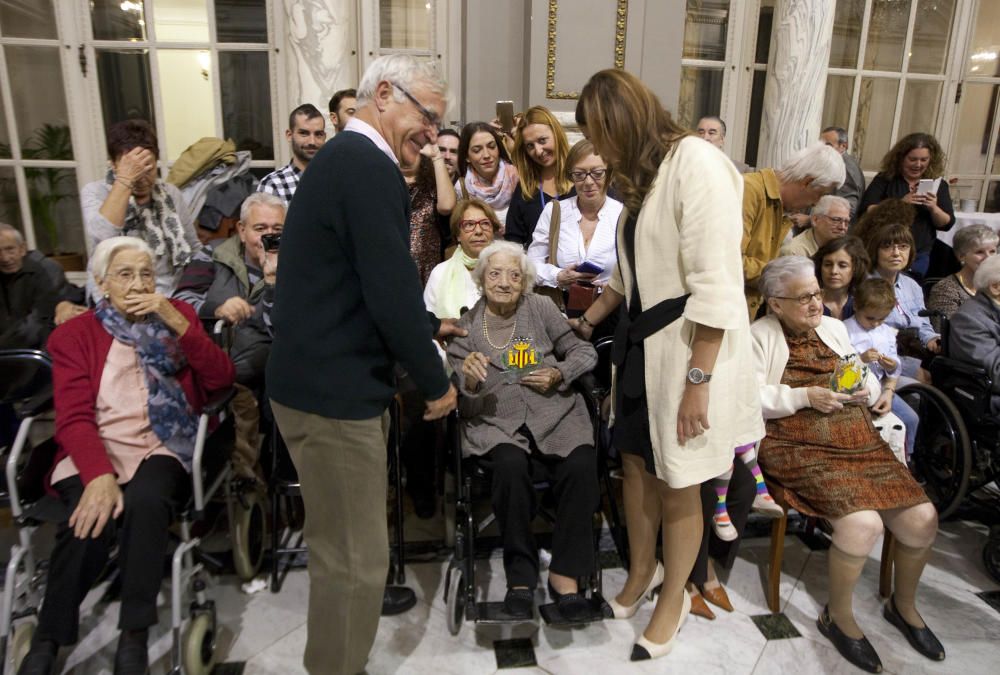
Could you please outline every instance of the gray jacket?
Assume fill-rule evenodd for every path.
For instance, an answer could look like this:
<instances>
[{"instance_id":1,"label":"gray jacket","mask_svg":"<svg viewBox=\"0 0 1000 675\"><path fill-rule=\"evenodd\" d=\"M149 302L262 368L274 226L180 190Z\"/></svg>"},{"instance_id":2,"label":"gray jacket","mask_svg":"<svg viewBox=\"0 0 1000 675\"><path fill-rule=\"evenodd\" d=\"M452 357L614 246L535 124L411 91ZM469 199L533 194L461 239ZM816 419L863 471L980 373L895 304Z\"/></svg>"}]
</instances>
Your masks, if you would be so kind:
<instances>
[{"instance_id":1,"label":"gray jacket","mask_svg":"<svg viewBox=\"0 0 1000 675\"><path fill-rule=\"evenodd\" d=\"M953 314L950 320L949 345L949 356L983 368L992 376L994 396L992 404L994 412L1000 412L1000 307L984 292L980 292L975 296L969 299Z\"/></svg>"},{"instance_id":2,"label":"gray jacket","mask_svg":"<svg viewBox=\"0 0 1000 675\"><path fill-rule=\"evenodd\" d=\"M263 279L251 285L248 269L245 260L244 247L238 235L234 235L216 247L213 253L214 275L212 283L207 293L199 314L203 319L213 319L217 308L230 298L239 297L247 300L249 304L256 305L264 286Z\"/></svg>"},{"instance_id":3,"label":"gray jacket","mask_svg":"<svg viewBox=\"0 0 1000 675\"><path fill-rule=\"evenodd\" d=\"M858 218L857 209L866 186L864 174L857 160L852 156L845 153L842 156L844 161L846 173L846 178L845 183L833 194L845 198L850 204L852 222Z\"/></svg>"}]
</instances>

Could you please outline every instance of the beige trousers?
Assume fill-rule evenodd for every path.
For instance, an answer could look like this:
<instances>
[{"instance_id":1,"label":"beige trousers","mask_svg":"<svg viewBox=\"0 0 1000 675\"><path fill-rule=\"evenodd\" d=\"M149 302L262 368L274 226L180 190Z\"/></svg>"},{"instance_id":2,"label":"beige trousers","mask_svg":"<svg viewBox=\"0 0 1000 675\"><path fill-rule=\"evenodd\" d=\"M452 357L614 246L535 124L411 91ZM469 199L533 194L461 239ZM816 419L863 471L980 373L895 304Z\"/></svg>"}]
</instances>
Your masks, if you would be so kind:
<instances>
[{"instance_id":1,"label":"beige trousers","mask_svg":"<svg viewBox=\"0 0 1000 675\"><path fill-rule=\"evenodd\" d=\"M306 516L304 534L309 551L308 567L310 583L308 614L308 635L304 659L305 668L313 675L354 675L363 671L376 634L389 564L389 549L386 513L388 413L368 420L336 420L286 407L272 400L272 410L299 475Z\"/></svg>"}]
</instances>

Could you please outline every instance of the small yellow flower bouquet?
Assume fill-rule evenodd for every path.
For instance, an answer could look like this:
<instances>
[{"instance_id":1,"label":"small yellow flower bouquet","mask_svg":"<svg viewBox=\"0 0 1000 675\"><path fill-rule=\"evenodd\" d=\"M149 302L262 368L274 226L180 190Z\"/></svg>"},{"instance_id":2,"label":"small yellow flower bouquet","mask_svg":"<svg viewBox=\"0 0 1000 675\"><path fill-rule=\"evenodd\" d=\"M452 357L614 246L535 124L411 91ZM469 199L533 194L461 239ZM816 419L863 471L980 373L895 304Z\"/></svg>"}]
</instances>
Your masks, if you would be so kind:
<instances>
[{"instance_id":1,"label":"small yellow flower bouquet","mask_svg":"<svg viewBox=\"0 0 1000 675\"><path fill-rule=\"evenodd\" d=\"M831 378L831 389L837 393L853 394L858 392L864 388L868 371L868 367L861 360L857 353L841 358Z\"/></svg>"}]
</instances>

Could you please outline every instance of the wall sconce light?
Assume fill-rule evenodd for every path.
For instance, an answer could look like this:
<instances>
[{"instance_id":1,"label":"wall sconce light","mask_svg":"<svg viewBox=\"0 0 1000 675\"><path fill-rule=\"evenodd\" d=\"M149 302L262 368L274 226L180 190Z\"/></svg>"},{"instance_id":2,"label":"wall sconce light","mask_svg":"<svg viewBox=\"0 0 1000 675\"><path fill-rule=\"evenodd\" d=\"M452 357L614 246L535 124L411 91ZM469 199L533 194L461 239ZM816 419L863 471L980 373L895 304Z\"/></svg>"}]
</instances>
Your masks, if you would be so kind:
<instances>
[{"instance_id":1,"label":"wall sconce light","mask_svg":"<svg viewBox=\"0 0 1000 675\"><path fill-rule=\"evenodd\" d=\"M198 51L197 58L201 71L201 76L207 81L209 78L209 69L211 65L211 59L209 51Z\"/></svg>"}]
</instances>

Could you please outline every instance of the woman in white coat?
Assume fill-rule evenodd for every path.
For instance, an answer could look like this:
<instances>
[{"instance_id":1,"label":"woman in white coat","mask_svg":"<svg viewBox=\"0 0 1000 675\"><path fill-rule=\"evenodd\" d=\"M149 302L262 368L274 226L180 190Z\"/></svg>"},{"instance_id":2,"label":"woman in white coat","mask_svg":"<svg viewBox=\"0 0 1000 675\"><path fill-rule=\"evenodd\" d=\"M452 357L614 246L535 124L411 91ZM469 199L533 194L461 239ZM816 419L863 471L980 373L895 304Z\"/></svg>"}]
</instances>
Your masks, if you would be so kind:
<instances>
[{"instance_id":1,"label":"woman in white coat","mask_svg":"<svg viewBox=\"0 0 1000 675\"><path fill-rule=\"evenodd\" d=\"M763 437L763 422L751 364L752 353L744 298L740 246L742 231L742 181L724 154L676 125L651 91L634 76L621 70L605 70L593 75L581 93L575 116L583 131L614 172L626 209L618 228L619 268L602 296L577 323L584 332L604 318L624 298L628 302L615 335L614 444L622 453L625 472L624 496L631 554L629 579L612 604L618 617L632 616L645 595L662 580L663 589L648 625L632 651L632 661L666 655L690 608L690 597L684 588L699 549L703 528L700 484L729 470L734 448ZM662 520L664 565L655 563L655 538Z\"/></svg>"}]
</instances>

